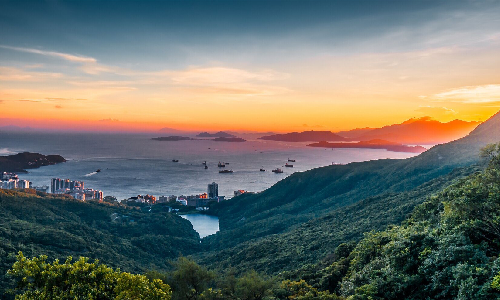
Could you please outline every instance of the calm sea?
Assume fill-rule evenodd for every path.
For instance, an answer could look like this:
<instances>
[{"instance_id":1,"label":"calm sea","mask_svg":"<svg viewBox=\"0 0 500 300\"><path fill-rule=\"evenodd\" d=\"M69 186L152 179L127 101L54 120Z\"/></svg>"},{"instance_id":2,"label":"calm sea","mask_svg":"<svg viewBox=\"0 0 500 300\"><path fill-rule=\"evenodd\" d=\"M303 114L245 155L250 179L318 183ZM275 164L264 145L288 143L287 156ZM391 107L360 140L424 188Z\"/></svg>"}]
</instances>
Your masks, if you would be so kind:
<instances>
[{"instance_id":1,"label":"calm sea","mask_svg":"<svg viewBox=\"0 0 500 300\"><path fill-rule=\"evenodd\" d=\"M59 154L66 158L68 162L32 170L25 174L20 174L20 178L30 180L36 185L50 185L50 179L54 177L75 180L83 180L86 187L102 190L105 196L112 195L121 200L138 194L167 195L188 195L206 192L208 183L215 182L219 184L219 194L232 197L234 191L240 189L257 192L268 188L280 180L295 172L300 172L334 163L345 163L385 158L406 158L416 155L411 153L401 153L372 149L326 149L305 147L305 143L291 143L255 140L241 143L216 142L207 140L167 142L151 140L156 134L100 134L78 133L0 133L0 155L13 154L24 151L37 152L44 154ZM219 174L218 161L230 163L225 167L235 172L231 174ZM293 168L283 168L288 158L296 160ZM275 174L270 171L279 166L285 173ZM208 170L201 164L207 162ZM260 172L259 168L264 168L267 172ZM180 160L176 164L173 159ZM95 173L98 168L101 172Z\"/></svg>"}]
</instances>

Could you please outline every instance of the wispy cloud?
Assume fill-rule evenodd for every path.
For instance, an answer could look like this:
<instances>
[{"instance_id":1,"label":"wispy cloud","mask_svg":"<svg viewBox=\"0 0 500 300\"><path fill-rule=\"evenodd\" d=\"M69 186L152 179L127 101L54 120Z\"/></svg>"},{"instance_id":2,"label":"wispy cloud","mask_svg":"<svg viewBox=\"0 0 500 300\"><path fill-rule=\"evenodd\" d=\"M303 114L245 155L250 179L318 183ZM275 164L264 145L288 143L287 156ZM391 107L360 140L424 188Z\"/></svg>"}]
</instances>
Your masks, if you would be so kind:
<instances>
[{"instance_id":1,"label":"wispy cloud","mask_svg":"<svg viewBox=\"0 0 500 300\"><path fill-rule=\"evenodd\" d=\"M97 61L95 58L83 56L74 55L66 53L42 50L31 48L15 47L3 45L0 45L0 48L8 49L22 52L31 53L54 57L62 59L73 62L86 63L96 63Z\"/></svg>"},{"instance_id":2,"label":"wispy cloud","mask_svg":"<svg viewBox=\"0 0 500 300\"><path fill-rule=\"evenodd\" d=\"M500 102L500 84L488 84L490 85L472 86L467 86L456 89L449 90L441 93L435 94L429 98L435 101L448 102L475 103L477 104L484 103Z\"/></svg>"},{"instance_id":3,"label":"wispy cloud","mask_svg":"<svg viewBox=\"0 0 500 300\"><path fill-rule=\"evenodd\" d=\"M207 94L233 97L250 96L266 96L287 93L290 89L283 87L270 84L271 82L283 80L289 78L289 74L283 73L268 69L257 71L250 71L242 69L223 67L206 67L204 68L190 68L178 71L166 70L154 73L153 77L169 80L175 86L180 86L186 92L192 92L201 95L207 95Z\"/></svg>"},{"instance_id":4,"label":"wispy cloud","mask_svg":"<svg viewBox=\"0 0 500 300\"><path fill-rule=\"evenodd\" d=\"M157 73L168 76L176 83L194 85L228 84L251 81L271 81L289 78L289 75L285 73L281 73L273 70L266 70L253 72L241 69L221 67L211 67L207 68L192 68L180 71L164 71Z\"/></svg>"},{"instance_id":5,"label":"wispy cloud","mask_svg":"<svg viewBox=\"0 0 500 300\"><path fill-rule=\"evenodd\" d=\"M443 107L424 106L420 106L416 111L427 115L436 115L436 114L440 115L444 114L445 115L454 115L458 113L454 110L449 108Z\"/></svg>"},{"instance_id":6,"label":"wispy cloud","mask_svg":"<svg viewBox=\"0 0 500 300\"><path fill-rule=\"evenodd\" d=\"M127 74L131 74L131 72L117 67L104 65L99 63L96 58L54 51L50 51L31 48L16 47L4 45L0 45L0 48L12 50L21 52L37 54L45 56L58 58L67 61L74 63L80 64L80 69L85 73L93 75L104 73ZM35 68L41 66L41 64L36 64L32 66Z\"/></svg>"},{"instance_id":7,"label":"wispy cloud","mask_svg":"<svg viewBox=\"0 0 500 300\"><path fill-rule=\"evenodd\" d=\"M41 81L46 79L50 79L59 78L63 77L63 74L59 73L41 72L33 72L29 71L29 72L17 68L0 66L0 81Z\"/></svg>"}]
</instances>

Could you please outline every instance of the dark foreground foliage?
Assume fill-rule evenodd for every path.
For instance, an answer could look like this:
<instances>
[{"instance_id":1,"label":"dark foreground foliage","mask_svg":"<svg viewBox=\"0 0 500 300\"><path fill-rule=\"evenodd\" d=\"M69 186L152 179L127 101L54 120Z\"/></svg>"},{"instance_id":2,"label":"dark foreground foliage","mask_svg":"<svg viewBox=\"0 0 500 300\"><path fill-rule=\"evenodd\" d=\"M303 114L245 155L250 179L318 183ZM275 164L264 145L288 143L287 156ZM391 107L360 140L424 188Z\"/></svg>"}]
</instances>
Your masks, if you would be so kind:
<instances>
[{"instance_id":1,"label":"dark foreground foliage","mask_svg":"<svg viewBox=\"0 0 500 300\"><path fill-rule=\"evenodd\" d=\"M27 259L21 252L17 255L17 260L9 271L9 275L15 278L17 282L16 287L11 293L16 294L16 299L37 299L41 300L64 299L98 299L103 300L120 299L169 300L171 296L170 287L158 279L149 280L145 275L135 275L110 268L96 261L91 263L87 258L81 258L74 263L70 257L62 264L57 260L52 263L46 263L47 256L43 256Z\"/></svg>"},{"instance_id":2,"label":"dark foreground foliage","mask_svg":"<svg viewBox=\"0 0 500 300\"><path fill-rule=\"evenodd\" d=\"M189 221L160 209L144 210L105 203L82 202L67 197L38 193L32 190L16 191L0 189L0 295L13 284L5 274L16 260L16 255L20 251L31 257L46 255L50 259L65 259L69 256L97 259L114 268L120 268L125 271L139 273L151 269L167 270L169 266L167 260L176 258L180 255L188 255L200 250L199 236L193 229Z\"/></svg>"}]
</instances>

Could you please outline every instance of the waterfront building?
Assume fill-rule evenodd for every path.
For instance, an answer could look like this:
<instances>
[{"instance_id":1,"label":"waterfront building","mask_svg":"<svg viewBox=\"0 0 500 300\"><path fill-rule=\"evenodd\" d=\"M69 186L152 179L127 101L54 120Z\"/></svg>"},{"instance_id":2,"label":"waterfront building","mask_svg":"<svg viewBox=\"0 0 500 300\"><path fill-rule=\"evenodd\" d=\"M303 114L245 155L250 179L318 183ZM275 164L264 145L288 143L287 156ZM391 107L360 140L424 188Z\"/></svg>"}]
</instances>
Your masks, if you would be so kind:
<instances>
[{"instance_id":1,"label":"waterfront building","mask_svg":"<svg viewBox=\"0 0 500 300\"><path fill-rule=\"evenodd\" d=\"M26 189L30 188L30 182L27 180L18 180L17 187L17 188Z\"/></svg>"},{"instance_id":2,"label":"waterfront building","mask_svg":"<svg viewBox=\"0 0 500 300\"><path fill-rule=\"evenodd\" d=\"M69 195L76 199L81 201L85 201L86 199L86 193L84 191L80 190L74 190L70 192Z\"/></svg>"},{"instance_id":3,"label":"waterfront building","mask_svg":"<svg viewBox=\"0 0 500 300\"><path fill-rule=\"evenodd\" d=\"M169 196L161 196L157 199L156 203L167 203L171 201L175 201L177 200L177 196L173 195Z\"/></svg>"},{"instance_id":4,"label":"waterfront building","mask_svg":"<svg viewBox=\"0 0 500 300\"><path fill-rule=\"evenodd\" d=\"M6 180L0 181L0 187L3 189L16 189L18 181L13 179L10 179Z\"/></svg>"},{"instance_id":5,"label":"waterfront building","mask_svg":"<svg viewBox=\"0 0 500 300\"><path fill-rule=\"evenodd\" d=\"M69 189L70 191L76 189L84 189L84 182L82 181L73 181L68 179L52 178L51 181L51 192L54 193L62 189Z\"/></svg>"},{"instance_id":6,"label":"waterfront building","mask_svg":"<svg viewBox=\"0 0 500 300\"><path fill-rule=\"evenodd\" d=\"M217 198L218 196L218 184L214 182L210 184L208 184L208 198Z\"/></svg>"},{"instance_id":7,"label":"waterfront building","mask_svg":"<svg viewBox=\"0 0 500 300\"><path fill-rule=\"evenodd\" d=\"M84 194L84 199L82 200L95 200L102 201L103 199L103 195L102 191L98 190L94 190L89 188L85 189L77 189L74 191L82 191Z\"/></svg>"}]
</instances>

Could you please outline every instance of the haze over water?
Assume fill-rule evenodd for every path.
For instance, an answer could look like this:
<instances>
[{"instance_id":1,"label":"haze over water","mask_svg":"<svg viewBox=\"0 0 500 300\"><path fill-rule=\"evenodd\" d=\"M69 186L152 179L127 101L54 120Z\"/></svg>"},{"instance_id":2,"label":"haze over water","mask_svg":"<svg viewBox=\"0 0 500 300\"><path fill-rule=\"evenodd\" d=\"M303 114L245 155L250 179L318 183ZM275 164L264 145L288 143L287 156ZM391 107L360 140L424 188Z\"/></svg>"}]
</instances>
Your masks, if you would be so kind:
<instances>
[{"instance_id":1,"label":"haze over water","mask_svg":"<svg viewBox=\"0 0 500 300\"><path fill-rule=\"evenodd\" d=\"M105 196L110 194L120 200L140 194L165 195L188 195L206 192L208 184L215 181L219 184L219 194L232 197L234 191L240 189L256 192L264 190L293 173L336 163L345 163L385 158L406 158L416 155L412 153L401 153L371 149L327 149L306 147L304 143L289 143L255 140L242 143L215 142L209 140L166 142L151 140L154 134L37 133L5 133L0 133L0 155L13 154L24 151L63 155L69 162L30 170L27 174L20 174L20 178L32 181L35 186L50 185L50 179L54 177L75 180L83 180L86 187L102 190ZM233 170L234 174L219 174L218 161L230 163L225 168ZM283 167L288 158L296 160L293 168ZM284 174L275 174L270 171L278 167L284 170ZM208 169L204 170L203 161L207 161ZM267 172L260 172L259 168L264 168ZM101 173L95 173L96 169L101 169ZM171 161L178 158L178 164Z\"/></svg>"}]
</instances>

